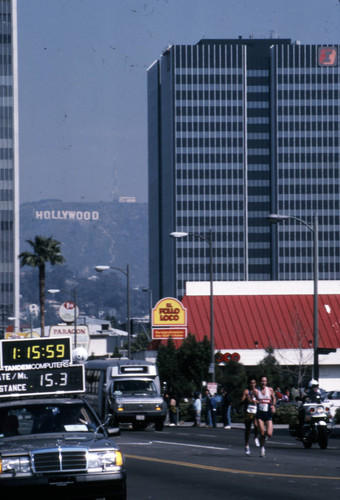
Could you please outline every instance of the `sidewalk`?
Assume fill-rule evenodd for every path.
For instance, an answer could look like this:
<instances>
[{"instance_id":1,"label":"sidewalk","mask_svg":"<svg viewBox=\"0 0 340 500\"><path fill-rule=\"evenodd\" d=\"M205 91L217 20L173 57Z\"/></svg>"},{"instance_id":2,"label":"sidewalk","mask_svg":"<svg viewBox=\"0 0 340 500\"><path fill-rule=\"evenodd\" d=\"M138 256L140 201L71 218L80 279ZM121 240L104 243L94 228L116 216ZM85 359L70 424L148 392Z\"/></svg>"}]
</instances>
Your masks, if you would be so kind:
<instances>
[{"instance_id":1,"label":"sidewalk","mask_svg":"<svg viewBox=\"0 0 340 500\"><path fill-rule=\"evenodd\" d=\"M244 424L243 422L239 422L237 423L231 423L231 429L240 429L244 430ZM193 421L185 422L181 421L177 426L178 427L193 427L194 422ZM276 424L274 421L274 429L285 429L289 430L289 424ZM216 429L217 428L224 428L222 423L217 423ZM334 425L334 430L340 430L340 425L338 425L340 424ZM202 423L200 428L204 428L207 427L205 423ZM165 424L165 427L169 427L169 424Z\"/></svg>"}]
</instances>

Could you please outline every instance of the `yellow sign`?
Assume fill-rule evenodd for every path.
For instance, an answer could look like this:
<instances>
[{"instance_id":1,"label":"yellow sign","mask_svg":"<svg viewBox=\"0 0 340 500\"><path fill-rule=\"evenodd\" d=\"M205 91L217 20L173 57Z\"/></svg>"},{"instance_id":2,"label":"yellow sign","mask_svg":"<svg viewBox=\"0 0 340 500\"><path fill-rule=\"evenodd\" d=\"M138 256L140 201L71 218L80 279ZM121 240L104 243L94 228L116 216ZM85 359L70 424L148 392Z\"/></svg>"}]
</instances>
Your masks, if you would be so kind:
<instances>
[{"instance_id":1,"label":"yellow sign","mask_svg":"<svg viewBox=\"0 0 340 500\"><path fill-rule=\"evenodd\" d=\"M181 302L174 298L165 298L160 300L152 311L152 326L169 326L167 327L176 326L186 326L187 322L187 311L184 307Z\"/></svg>"},{"instance_id":2,"label":"yellow sign","mask_svg":"<svg viewBox=\"0 0 340 500\"><path fill-rule=\"evenodd\" d=\"M173 340L178 339L182 340L187 337L187 328L153 328L152 331L152 339L167 339L172 338Z\"/></svg>"}]
</instances>

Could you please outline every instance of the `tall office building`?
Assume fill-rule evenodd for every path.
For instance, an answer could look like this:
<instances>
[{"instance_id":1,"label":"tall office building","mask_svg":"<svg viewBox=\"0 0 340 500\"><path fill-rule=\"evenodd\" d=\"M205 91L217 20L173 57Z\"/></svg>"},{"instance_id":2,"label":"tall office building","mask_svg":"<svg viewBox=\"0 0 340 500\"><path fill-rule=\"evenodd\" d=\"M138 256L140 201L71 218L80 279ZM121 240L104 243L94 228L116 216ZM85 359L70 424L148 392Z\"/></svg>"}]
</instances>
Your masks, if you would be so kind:
<instances>
[{"instance_id":1,"label":"tall office building","mask_svg":"<svg viewBox=\"0 0 340 500\"><path fill-rule=\"evenodd\" d=\"M1 333L9 322L8 317L19 317L19 208L18 175L18 96L17 82L18 78L17 65L17 11L16 0L0 0L0 329Z\"/></svg>"},{"instance_id":2,"label":"tall office building","mask_svg":"<svg viewBox=\"0 0 340 500\"><path fill-rule=\"evenodd\" d=\"M319 279L340 279L340 225L339 202L340 177L339 98L340 69L338 64L339 46L304 45L287 39L240 39L202 40L196 45L171 45L148 70L148 89L150 284L155 300L167 296L183 297L186 281L209 281L210 243L213 249L213 277L214 281L283 280L311 279L313 275L313 232L297 221L290 220L273 227L265 219L270 212L297 217L313 226L313 217L317 214L319 225ZM184 239L174 241L168 234L173 231L192 233Z\"/></svg>"}]
</instances>

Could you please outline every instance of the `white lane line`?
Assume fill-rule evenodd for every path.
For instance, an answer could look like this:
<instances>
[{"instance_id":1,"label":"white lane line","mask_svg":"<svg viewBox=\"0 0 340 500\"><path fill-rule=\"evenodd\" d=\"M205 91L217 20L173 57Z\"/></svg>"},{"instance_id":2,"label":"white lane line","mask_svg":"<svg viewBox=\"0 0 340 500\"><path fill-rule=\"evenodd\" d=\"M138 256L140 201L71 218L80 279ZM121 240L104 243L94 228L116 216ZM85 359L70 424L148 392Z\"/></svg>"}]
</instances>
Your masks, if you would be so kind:
<instances>
[{"instance_id":1,"label":"white lane line","mask_svg":"<svg viewBox=\"0 0 340 500\"><path fill-rule=\"evenodd\" d=\"M176 446L190 447L195 448L200 448L217 450L226 451L231 449L229 448L225 448L213 446L199 445L190 444L184 443L175 442L161 441L156 441L155 439L154 443L159 444L164 444Z\"/></svg>"}]
</instances>

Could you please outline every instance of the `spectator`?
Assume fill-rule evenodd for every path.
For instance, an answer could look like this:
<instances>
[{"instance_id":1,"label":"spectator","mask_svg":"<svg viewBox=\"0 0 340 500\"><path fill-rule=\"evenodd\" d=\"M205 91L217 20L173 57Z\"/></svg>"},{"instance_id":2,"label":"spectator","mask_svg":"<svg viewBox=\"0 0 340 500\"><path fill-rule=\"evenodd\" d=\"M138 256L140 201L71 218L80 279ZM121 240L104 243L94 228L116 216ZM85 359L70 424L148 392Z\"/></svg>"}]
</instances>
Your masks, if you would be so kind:
<instances>
[{"instance_id":1,"label":"spectator","mask_svg":"<svg viewBox=\"0 0 340 500\"><path fill-rule=\"evenodd\" d=\"M213 394L210 399L210 408L212 424L212 427L216 428L217 424L217 401L215 395L216 394Z\"/></svg>"},{"instance_id":2,"label":"spectator","mask_svg":"<svg viewBox=\"0 0 340 500\"><path fill-rule=\"evenodd\" d=\"M290 401L290 393L289 389L286 389L282 397L282 401L287 403L288 402Z\"/></svg>"},{"instance_id":3,"label":"spectator","mask_svg":"<svg viewBox=\"0 0 340 500\"><path fill-rule=\"evenodd\" d=\"M201 421L201 415L202 405L200 397L199 398L199 393L196 391L194 394L194 407L195 417L195 421L193 425L194 426L200 427Z\"/></svg>"},{"instance_id":4,"label":"spectator","mask_svg":"<svg viewBox=\"0 0 340 500\"><path fill-rule=\"evenodd\" d=\"M211 396L209 390L206 390L205 393L205 417L206 427L212 427L212 421L211 402Z\"/></svg>"},{"instance_id":5,"label":"spectator","mask_svg":"<svg viewBox=\"0 0 340 500\"><path fill-rule=\"evenodd\" d=\"M176 398L172 395L171 400L170 398L169 410L170 426L175 426L177 423L177 403Z\"/></svg>"},{"instance_id":6,"label":"spectator","mask_svg":"<svg viewBox=\"0 0 340 500\"><path fill-rule=\"evenodd\" d=\"M166 393L163 395L163 399L167 406L167 412L165 421L165 425L168 425L170 422L170 397L168 393Z\"/></svg>"},{"instance_id":7,"label":"spectator","mask_svg":"<svg viewBox=\"0 0 340 500\"><path fill-rule=\"evenodd\" d=\"M221 410L222 408L222 419L223 425L225 429L231 429L231 409L232 403L230 391L229 392L228 388L223 388L222 391Z\"/></svg>"},{"instance_id":8,"label":"spectator","mask_svg":"<svg viewBox=\"0 0 340 500\"><path fill-rule=\"evenodd\" d=\"M279 402L282 400L283 395L281 391L280 387L277 387L275 391L276 401Z\"/></svg>"}]
</instances>

